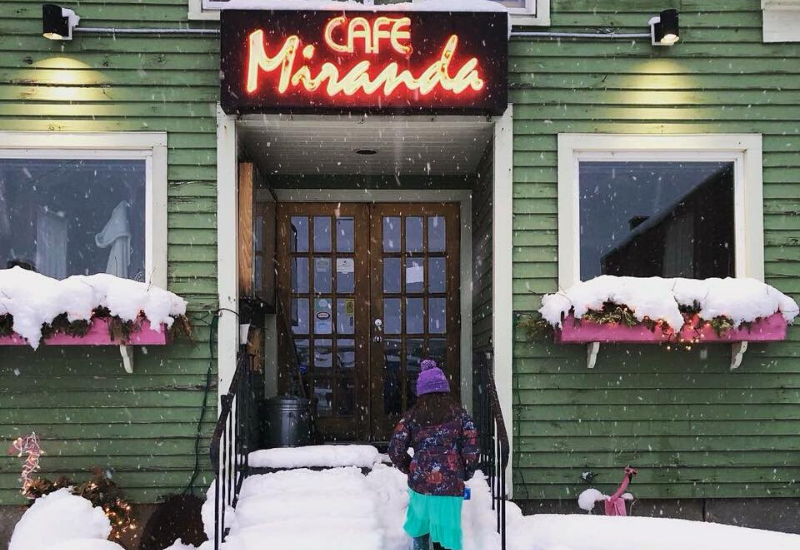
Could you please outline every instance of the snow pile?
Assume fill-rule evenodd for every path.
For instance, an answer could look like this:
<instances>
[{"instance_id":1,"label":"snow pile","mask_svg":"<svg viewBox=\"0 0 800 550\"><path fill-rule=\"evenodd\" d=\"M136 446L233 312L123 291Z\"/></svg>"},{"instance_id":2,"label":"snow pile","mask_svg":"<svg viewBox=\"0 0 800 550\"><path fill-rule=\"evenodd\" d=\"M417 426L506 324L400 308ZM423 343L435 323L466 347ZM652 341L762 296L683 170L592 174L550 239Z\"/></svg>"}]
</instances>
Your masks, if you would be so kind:
<instances>
[{"instance_id":1,"label":"snow pile","mask_svg":"<svg viewBox=\"0 0 800 550\"><path fill-rule=\"evenodd\" d=\"M800 550L800 536L724 525L683 520L656 518L582 515L534 515L510 523L508 531L509 550L709 550L713 549L736 550Z\"/></svg>"},{"instance_id":2,"label":"snow pile","mask_svg":"<svg viewBox=\"0 0 800 550\"><path fill-rule=\"evenodd\" d=\"M594 507L597 502L604 502L610 500L610 497L593 488L589 488L581 493L578 498L578 505L581 509L590 513L593 511ZM621 498L626 501L631 501L635 499L631 493L622 493Z\"/></svg>"},{"instance_id":3,"label":"snow pile","mask_svg":"<svg viewBox=\"0 0 800 550\"><path fill-rule=\"evenodd\" d=\"M404 12L508 12L507 7L500 3L492 0L426 0L422 2L409 2L371 5L353 0L338 1L334 0L231 0L225 4L225 9L287 10L295 11L302 10L337 11L365 11L372 12L379 11Z\"/></svg>"},{"instance_id":4,"label":"snow pile","mask_svg":"<svg viewBox=\"0 0 800 550\"><path fill-rule=\"evenodd\" d=\"M501 540L497 528L497 518L496 511L492 509L492 496L487 477L479 469L466 484L471 490L471 496L470 500L465 501L462 510L462 520L463 550L499 550L501 546ZM523 517L520 508L510 501L506 505L506 511L507 525L514 523Z\"/></svg>"},{"instance_id":5,"label":"snow pile","mask_svg":"<svg viewBox=\"0 0 800 550\"><path fill-rule=\"evenodd\" d=\"M104 274L85 276L73 276L61 281L18 267L0 271L0 316L10 314L13 319L13 328L15 332L25 338L34 349L38 348L42 335L42 325L51 323L59 315L66 314L70 322L91 319L94 310L100 307L107 308L111 314L125 321L135 321L141 313L149 320L154 330L160 330L161 323L171 328L174 317L185 315L187 302L173 293L148 284Z\"/></svg>"},{"instance_id":6,"label":"snow pile","mask_svg":"<svg viewBox=\"0 0 800 550\"><path fill-rule=\"evenodd\" d=\"M655 321L662 320L677 331L685 323L678 306L692 307L696 303L700 305L699 317L708 320L721 316L730 318L737 329L743 322L751 322L780 312L789 323L798 315L798 305L794 300L769 285L754 279L744 278L714 278L702 280L679 278L667 279L656 277L649 278L621 277L603 275L588 281L578 283L564 292L543 296L540 312L543 318L555 327L561 326L562 317L572 313L577 320L590 310L601 311L605 301L627 306L640 322L647 318Z\"/></svg>"},{"instance_id":7,"label":"snow pile","mask_svg":"<svg viewBox=\"0 0 800 550\"><path fill-rule=\"evenodd\" d=\"M110 521L99 507L94 507L89 500L72 494L68 488L63 488L50 494L38 498L22 517L15 527L9 545L9 550L119 550L123 547L106 540L111 532Z\"/></svg>"},{"instance_id":8,"label":"snow pile","mask_svg":"<svg viewBox=\"0 0 800 550\"><path fill-rule=\"evenodd\" d=\"M285 470L246 478L241 490L234 521L225 523L231 528L223 550L261 550L266 540L271 548L290 548L294 550L409 550L411 541L402 528L409 500L406 476L394 468L376 463L366 477L358 467L335 468L318 471L306 469ZM482 473L478 472L468 483L472 490L472 499L464 502L462 517L464 533L464 550L499 550L500 544L491 503L490 489ZM202 511L206 532L213 541L213 486ZM509 523L522 516L517 507L509 502L508 509ZM177 540L170 550L195 550ZM207 542L199 550L206 550Z\"/></svg>"},{"instance_id":9,"label":"snow pile","mask_svg":"<svg viewBox=\"0 0 800 550\"><path fill-rule=\"evenodd\" d=\"M201 508L201 516L204 527L204 531L209 540L214 541L215 514L214 503L217 482L215 478L210 485L206 495L206 500ZM236 524L236 518L235 509L228 505L225 512L225 527L232 530ZM192 546L186 545L174 545L176 550L183 550L186 548L193 548Z\"/></svg>"},{"instance_id":10,"label":"snow pile","mask_svg":"<svg viewBox=\"0 0 800 550\"><path fill-rule=\"evenodd\" d=\"M213 538L203 543L198 547L188 544L183 543L181 539L179 539L174 543L170 546L163 550L213 550Z\"/></svg>"},{"instance_id":11,"label":"snow pile","mask_svg":"<svg viewBox=\"0 0 800 550\"><path fill-rule=\"evenodd\" d=\"M406 476L391 466L381 464L375 466L366 478L367 483L375 498L377 516L381 518L384 537L384 544L387 549L407 549L409 539L403 528L404 521L409 499Z\"/></svg>"},{"instance_id":12,"label":"snow pile","mask_svg":"<svg viewBox=\"0 0 800 550\"><path fill-rule=\"evenodd\" d=\"M335 468L349 466L355 466L361 468L370 468L381 461L381 455L375 447L368 445L320 445L291 448L278 448L258 450L249 454L248 463L252 467L281 469L322 467Z\"/></svg>"},{"instance_id":13,"label":"snow pile","mask_svg":"<svg viewBox=\"0 0 800 550\"><path fill-rule=\"evenodd\" d=\"M360 469L352 467L320 471L302 470L286 471L249 477L244 483L236 511L236 524L227 539L229 545L238 550L249 550L263 547L264 541L269 541L270 548L291 548L295 550L319 550L332 548L331 542L335 541L334 547L351 550L380 550L384 549L381 519L377 513L377 501Z\"/></svg>"},{"instance_id":14,"label":"snow pile","mask_svg":"<svg viewBox=\"0 0 800 550\"><path fill-rule=\"evenodd\" d=\"M590 488L581 493L578 498L578 505L583 511L591 512L595 506L596 502L603 501L607 499L606 495L603 495L598 489Z\"/></svg>"}]
</instances>

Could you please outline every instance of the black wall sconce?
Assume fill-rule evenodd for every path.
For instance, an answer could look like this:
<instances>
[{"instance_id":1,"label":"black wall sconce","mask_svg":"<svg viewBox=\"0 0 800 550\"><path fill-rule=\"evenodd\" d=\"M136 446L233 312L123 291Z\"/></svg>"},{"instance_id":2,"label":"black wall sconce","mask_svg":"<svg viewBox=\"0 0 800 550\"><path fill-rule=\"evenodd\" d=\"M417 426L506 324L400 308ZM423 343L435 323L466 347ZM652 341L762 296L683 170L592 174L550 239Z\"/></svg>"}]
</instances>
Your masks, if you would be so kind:
<instances>
[{"instance_id":1,"label":"black wall sconce","mask_svg":"<svg viewBox=\"0 0 800 550\"><path fill-rule=\"evenodd\" d=\"M43 4L42 9L43 37L52 40L72 40L72 32L74 27L78 24L80 17L72 10L53 4Z\"/></svg>"},{"instance_id":2,"label":"black wall sconce","mask_svg":"<svg viewBox=\"0 0 800 550\"><path fill-rule=\"evenodd\" d=\"M653 46L670 46L675 44L680 38L679 25L679 12L675 9L668 9L661 12L659 16L651 18L649 22L651 30L651 38Z\"/></svg>"}]
</instances>

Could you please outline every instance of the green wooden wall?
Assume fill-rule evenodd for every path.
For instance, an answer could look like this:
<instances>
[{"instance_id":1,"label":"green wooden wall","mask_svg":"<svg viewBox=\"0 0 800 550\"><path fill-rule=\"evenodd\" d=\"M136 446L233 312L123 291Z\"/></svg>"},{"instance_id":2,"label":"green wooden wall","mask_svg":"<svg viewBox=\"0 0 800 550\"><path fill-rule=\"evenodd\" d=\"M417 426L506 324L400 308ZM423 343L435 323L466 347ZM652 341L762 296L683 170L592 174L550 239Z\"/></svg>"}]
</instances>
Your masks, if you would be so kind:
<instances>
[{"instance_id":1,"label":"green wooden wall","mask_svg":"<svg viewBox=\"0 0 800 550\"><path fill-rule=\"evenodd\" d=\"M0 21L0 130L75 131L168 131L169 225L169 289L187 298L194 321L196 343L181 341L165 348L149 347L146 354L137 350L135 374L124 374L117 349L58 348L31 350L0 348L0 449L16 436L34 430L42 436L45 455L40 462L46 475L64 473L82 480L90 467L106 468L134 500L148 502L165 493L180 491L187 483L195 464L195 437L209 361L209 311L216 310L216 150L215 104L218 93L218 45L216 37L97 36L81 35L71 42L53 42L41 38L41 1L0 2L3 17ZM186 0L90 0L66 5L76 9L84 26L119 27L187 26ZM0 458L0 504L18 503L20 460L1 453ZM200 446L201 484L208 483L207 437ZM216 418L216 389L212 389L206 421Z\"/></svg>"},{"instance_id":2,"label":"green wooden wall","mask_svg":"<svg viewBox=\"0 0 800 550\"><path fill-rule=\"evenodd\" d=\"M767 281L788 293L800 294L800 225L798 221L800 161L800 44L761 44L760 0L552 0L553 30L593 31L601 26L640 33L651 15L670 5L681 9L682 40L675 48L653 49L646 40L613 42L512 40L510 65L514 114L514 286L516 311L537 309L541 293L556 291L556 135L560 132L680 133L699 132L752 132L764 134ZM599 474L599 488L610 489L627 463L641 468L634 490L638 497L795 496L800 438L800 331L792 330L786 344L752 346L739 373L727 372L727 348L710 348L706 360L697 351L668 353L651 347L604 348L595 372L586 372L584 349L532 343L515 334L515 489L517 498L574 498L583 487L578 476L588 468ZM167 131L169 148L169 288L188 298L193 316L215 309L215 104L219 79L216 37L80 36L70 44L42 40L39 1L0 2L5 16L0 22L0 130L87 131ZM136 374L124 375L115 349L0 350L0 442L35 429L44 436L44 472L78 474L94 466L109 468L135 500L149 501L185 486L194 465L194 438L209 360L207 316L195 322L197 343L184 342L138 354ZM187 0L90 0L75 5L86 26L186 26ZM0 461L0 505L22 501L16 493L19 459L1 456ZM208 470L205 439L200 449L203 468Z\"/></svg>"},{"instance_id":3,"label":"green wooden wall","mask_svg":"<svg viewBox=\"0 0 800 550\"><path fill-rule=\"evenodd\" d=\"M610 26L622 32L641 32L650 16L669 6L681 11L681 42L673 48L652 48L647 40L610 42L511 40L511 100L514 104L514 306L517 311L538 309L542 293L557 291L557 133L592 132L665 134L720 132L762 133L764 137L765 254L767 282L798 299L800 292L800 136L800 44L762 44L760 0L638 0L634 1L552 0L553 30L589 31ZM709 347L705 360L700 350L667 352L654 346L606 346L601 351L595 371L586 371L586 348L527 342L523 334L515 334L514 454L516 498L574 499L586 486L580 482L581 471L594 470L598 488L613 491L627 463L641 469L632 490L637 497L757 497L798 495L800 432L800 330L794 328L785 343L752 346L738 372L728 372L729 346Z\"/></svg>"}]
</instances>

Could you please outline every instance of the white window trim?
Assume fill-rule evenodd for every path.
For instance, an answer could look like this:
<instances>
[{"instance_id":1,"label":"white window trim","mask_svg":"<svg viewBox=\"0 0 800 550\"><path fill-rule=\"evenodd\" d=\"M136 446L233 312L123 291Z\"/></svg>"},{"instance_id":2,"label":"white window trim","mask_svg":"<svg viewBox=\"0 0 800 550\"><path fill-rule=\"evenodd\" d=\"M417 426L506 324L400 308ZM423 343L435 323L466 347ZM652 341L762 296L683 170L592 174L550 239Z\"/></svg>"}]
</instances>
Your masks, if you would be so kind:
<instances>
[{"instance_id":1,"label":"white window trim","mask_svg":"<svg viewBox=\"0 0 800 550\"><path fill-rule=\"evenodd\" d=\"M512 24L516 25L531 26L550 26L550 4L551 0L525 0L526 6L523 8L510 8L508 11L510 15ZM188 0L188 20L220 20L220 13L225 9L225 3L212 0ZM423 0L413 0L416 1L425 1Z\"/></svg>"},{"instance_id":2,"label":"white window trim","mask_svg":"<svg viewBox=\"0 0 800 550\"><path fill-rule=\"evenodd\" d=\"M734 196L736 249L735 254L736 276L764 280L762 138L760 134L643 135L619 134L558 134L558 274L560 287L565 289L580 281L579 200L578 163L582 160L712 161L730 161L734 163Z\"/></svg>"},{"instance_id":3,"label":"white window trim","mask_svg":"<svg viewBox=\"0 0 800 550\"><path fill-rule=\"evenodd\" d=\"M778 42L800 42L800 33L797 28L800 27L800 0L762 0L763 22L763 42L767 43Z\"/></svg>"},{"instance_id":4,"label":"white window trim","mask_svg":"<svg viewBox=\"0 0 800 550\"><path fill-rule=\"evenodd\" d=\"M0 132L0 158L93 159L144 159L146 163L145 254L145 268L147 281L160 288L167 287L167 134L162 132L67 133L47 132L12 132Z\"/></svg>"},{"instance_id":5,"label":"white window trim","mask_svg":"<svg viewBox=\"0 0 800 550\"><path fill-rule=\"evenodd\" d=\"M508 10L513 25L528 26L550 26L551 22L550 13L550 4L551 0L526 0L526 4L525 8L511 8Z\"/></svg>"}]
</instances>

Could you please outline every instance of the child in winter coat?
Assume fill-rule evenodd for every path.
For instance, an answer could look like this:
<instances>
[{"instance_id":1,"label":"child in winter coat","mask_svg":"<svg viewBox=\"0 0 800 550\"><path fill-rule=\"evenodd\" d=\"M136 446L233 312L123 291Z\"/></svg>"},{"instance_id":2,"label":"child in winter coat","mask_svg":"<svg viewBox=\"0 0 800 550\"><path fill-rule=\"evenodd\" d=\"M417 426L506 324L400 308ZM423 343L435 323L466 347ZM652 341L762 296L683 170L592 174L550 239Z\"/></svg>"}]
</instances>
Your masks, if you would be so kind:
<instances>
[{"instance_id":1,"label":"child in winter coat","mask_svg":"<svg viewBox=\"0 0 800 550\"><path fill-rule=\"evenodd\" d=\"M464 409L449 395L450 389L446 376L432 358L420 362L421 370L417 383L417 402L402 418L393 432L388 453L395 466L407 475L410 498L404 529L413 538L415 550L427 550L432 539L435 549L462 550L461 510L464 496L465 481L471 477L477 465L479 452L475 425ZM408 448L414 448L413 459L408 454Z\"/></svg>"}]
</instances>

